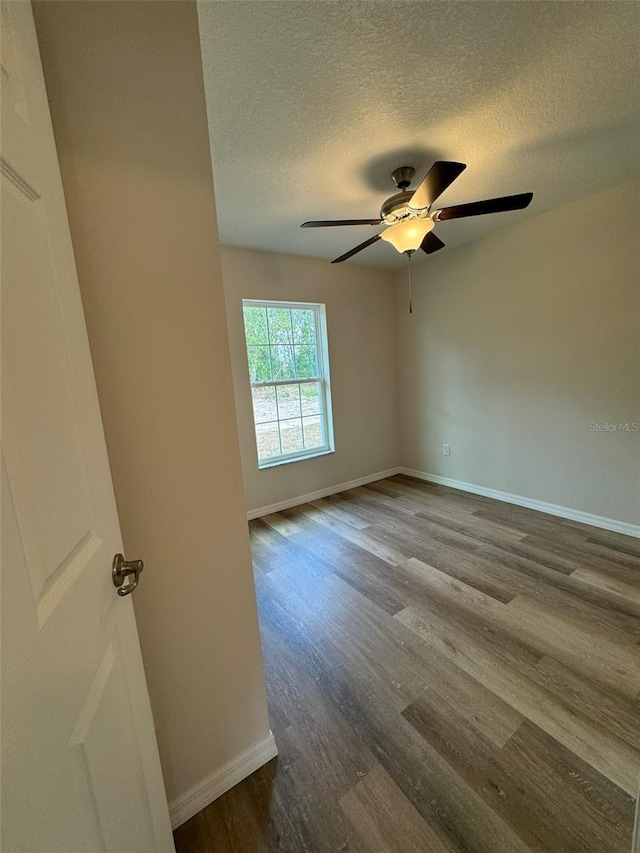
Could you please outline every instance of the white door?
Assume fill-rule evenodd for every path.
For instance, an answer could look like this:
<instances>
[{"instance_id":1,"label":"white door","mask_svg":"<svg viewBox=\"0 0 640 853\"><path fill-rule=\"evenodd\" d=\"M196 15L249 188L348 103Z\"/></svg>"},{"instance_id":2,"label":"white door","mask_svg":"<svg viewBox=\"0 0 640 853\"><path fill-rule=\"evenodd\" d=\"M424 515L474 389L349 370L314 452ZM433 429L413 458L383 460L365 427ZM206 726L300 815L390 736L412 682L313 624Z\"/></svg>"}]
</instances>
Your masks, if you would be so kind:
<instances>
[{"instance_id":1,"label":"white door","mask_svg":"<svg viewBox=\"0 0 640 853\"><path fill-rule=\"evenodd\" d=\"M30 4L23 1L2 3L2 441L2 849L8 853L167 853L174 849L131 599L118 596L111 577L111 560L122 547L48 106ZM143 584L154 570L149 566L140 578Z\"/></svg>"}]
</instances>

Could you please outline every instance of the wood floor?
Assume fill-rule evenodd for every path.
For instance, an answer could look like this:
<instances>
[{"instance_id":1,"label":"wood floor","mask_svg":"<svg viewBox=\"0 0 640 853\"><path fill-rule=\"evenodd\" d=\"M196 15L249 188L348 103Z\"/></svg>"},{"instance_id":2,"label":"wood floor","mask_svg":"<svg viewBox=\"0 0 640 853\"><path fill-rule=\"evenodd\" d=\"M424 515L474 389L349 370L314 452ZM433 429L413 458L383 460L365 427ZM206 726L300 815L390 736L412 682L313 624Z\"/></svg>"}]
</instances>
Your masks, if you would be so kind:
<instances>
[{"instance_id":1,"label":"wood floor","mask_svg":"<svg viewBox=\"0 0 640 853\"><path fill-rule=\"evenodd\" d=\"M398 476L251 522L251 533L271 718L280 756L175 831L177 853L255 853L259 851L393 853L629 853L640 766L640 548L637 540L502 503Z\"/></svg>"}]
</instances>

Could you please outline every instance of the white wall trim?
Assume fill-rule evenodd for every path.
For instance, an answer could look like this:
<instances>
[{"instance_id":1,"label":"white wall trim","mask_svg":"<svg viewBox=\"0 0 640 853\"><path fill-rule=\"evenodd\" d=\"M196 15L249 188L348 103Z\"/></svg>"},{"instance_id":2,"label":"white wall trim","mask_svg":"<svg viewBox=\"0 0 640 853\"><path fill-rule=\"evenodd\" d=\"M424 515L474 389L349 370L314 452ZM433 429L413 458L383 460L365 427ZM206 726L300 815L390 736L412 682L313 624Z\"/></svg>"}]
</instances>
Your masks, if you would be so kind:
<instances>
[{"instance_id":1,"label":"white wall trim","mask_svg":"<svg viewBox=\"0 0 640 853\"><path fill-rule=\"evenodd\" d=\"M634 524L592 514L582 511L458 480L403 467L396 467L347 482L342 483L320 490L247 511L247 518L250 520L316 500L350 489L393 476L400 473L422 480L491 498L497 500L536 510L603 529L612 531L635 537L640 539L640 526Z\"/></svg>"},{"instance_id":2,"label":"white wall trim","mask_svg":"<svg viewBox=\"0 0 640 853\"><path fill-rule=\"evenodd\" d=\"M242 751L227 763L192 787L169 804L169 809L172 829L175 829L273 758L278 754L277 746L272 731L268 736Z\"/></svg>"},{"instance_id":3,"label":"white wall trim","mask_svg":"<svg viewBox=\"0 0 640 853\"><path fill-rule=\"evenodd\" d=\"M248 511L246 517L250 520L316 500L350 489L393 476L399 473L403 469L393 468L350 481L338 484L310 493L302 495Z\"/></svg>"},{"instance_id":4,"label":"white wall trim","mask_svg":"<svg viewBox=\"0 0 640 853\"><path fill-rule=\"evenodd\" d=\"M634 828L631 853L640 853L640 783L639 781L638 796L636 802Z\"/></svg>"},{"instance_id":5,"label":"white wall trim","mask_svg":"<svg viewBox=\"0 0 640 853\"><path fill-rule=\"evenodd\" d=\"M398 472L418 479L472 493L520 506L536 510L585 524L635 537L640 538L640 526L634 524L592 514L578 510L489 488L482 486L437 475L427 473L403 467Z\"/></svg>"}]
</instances>

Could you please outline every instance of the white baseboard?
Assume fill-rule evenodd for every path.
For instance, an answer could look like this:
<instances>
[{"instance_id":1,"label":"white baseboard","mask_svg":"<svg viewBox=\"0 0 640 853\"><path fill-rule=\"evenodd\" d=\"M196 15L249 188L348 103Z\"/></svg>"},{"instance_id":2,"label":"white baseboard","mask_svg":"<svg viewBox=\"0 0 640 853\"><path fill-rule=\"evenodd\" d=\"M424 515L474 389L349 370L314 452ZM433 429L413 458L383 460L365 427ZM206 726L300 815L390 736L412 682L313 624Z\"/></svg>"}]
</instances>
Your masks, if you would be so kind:
<instances>
[{"instance_id":1,"label":"white baseboard","mask_svg":"<svg viewBox=\"0 0 640 853\"><path fill-rule=\"evenodd\" d=\"M640 539L640 526L634 524L592 514L578 510L545 502L441 476L427 473L407 468L399 468L398 472L414 478L464 491L520 506L536 510L603 529L620 533Z\"/></svg>"},{"instance_id":2,"label":"white baseboard","mask_svg":"<svg viewBox=\"0 0 640 853\"><path fill-rule=\"evenodd\" d=\"M393 476L400 473L422 480L543 512L596 527L640 538L640 525L634 524L592 514L578 510L458 480L403 467L397 467L356 479L255 509L247 512L247 518L250 520L316 500L350 489Z\"/></svg>"},{"instance_id":3,"label":"white baseboard","mask_svg":"<svg viewBox=\"0 0 640 853\"><path fill-rule=\"evenodd\" d=\"M169 809L172 829L176 828L188 820L212 802L276 756L279 751L271 731L268 736L241 752L228 762L188 790L169 804Z\"/></svg>"},{"instance_id":4,"label":"white baseboard","mask_svg":"<svg viewBox=\"0 0 640 853\"><path fill-rule=\"evenodd\" d=\"M400 472L401 468L393 468L350 481L334 485L321 490L306 494L248 511L246 517L250 520L316 500L350 489L393 476Z\"/></svg>"},{"instance_id":5,"label":"white baseboard","mask_svg":"<svg viewBox=\"0 0 640 853\"><path fill-rule=\"evenodd\" d=\"M639 782L638 796L636 802L634 828L631 853L640 853L640 784Z\"/></svg>"}]
</instances>

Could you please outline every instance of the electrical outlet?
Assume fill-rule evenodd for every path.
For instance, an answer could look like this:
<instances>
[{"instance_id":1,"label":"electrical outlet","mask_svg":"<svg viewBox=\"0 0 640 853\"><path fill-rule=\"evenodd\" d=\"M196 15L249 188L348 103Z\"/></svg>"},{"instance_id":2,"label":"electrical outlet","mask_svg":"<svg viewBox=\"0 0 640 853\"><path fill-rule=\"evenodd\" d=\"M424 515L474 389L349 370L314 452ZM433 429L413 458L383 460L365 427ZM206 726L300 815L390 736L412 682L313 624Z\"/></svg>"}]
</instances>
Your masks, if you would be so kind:
<instances>
[{"instance_id":1,"label":"electrical outlet","mask_svg":"<svg viewBox=\"0 0 640 853\"><path fill-rule=\"evenodd\" d=\"M446 456L450 456L450 444L444 442L443 447L443 455Z\"/></svg>"}]
</instances>

